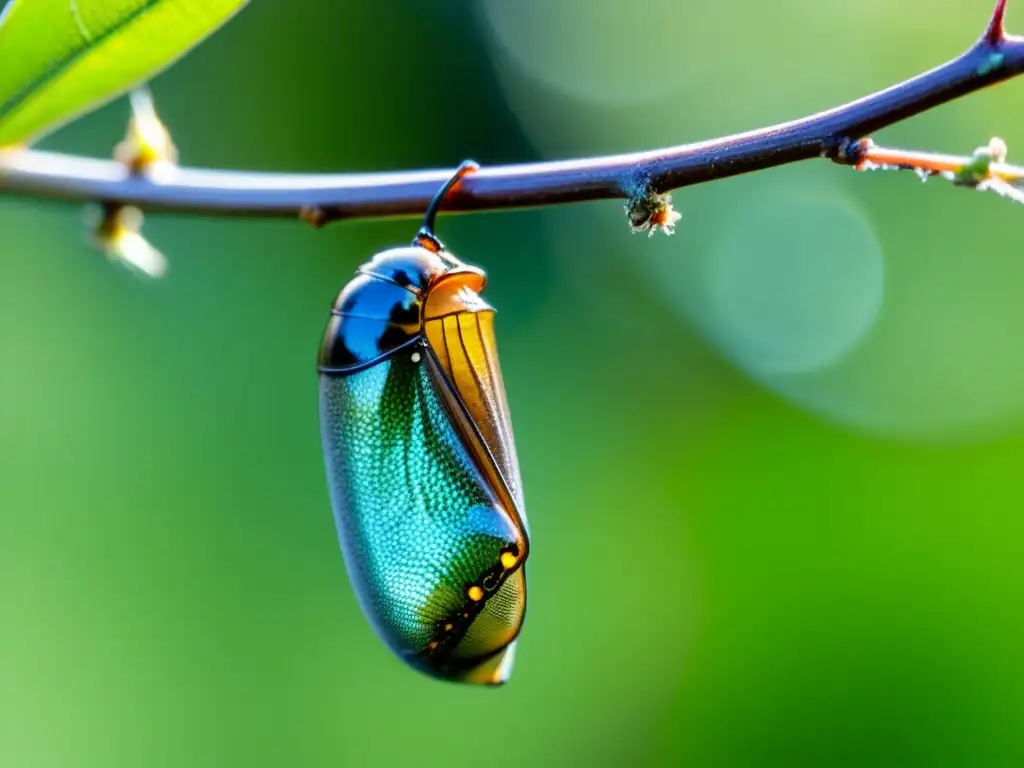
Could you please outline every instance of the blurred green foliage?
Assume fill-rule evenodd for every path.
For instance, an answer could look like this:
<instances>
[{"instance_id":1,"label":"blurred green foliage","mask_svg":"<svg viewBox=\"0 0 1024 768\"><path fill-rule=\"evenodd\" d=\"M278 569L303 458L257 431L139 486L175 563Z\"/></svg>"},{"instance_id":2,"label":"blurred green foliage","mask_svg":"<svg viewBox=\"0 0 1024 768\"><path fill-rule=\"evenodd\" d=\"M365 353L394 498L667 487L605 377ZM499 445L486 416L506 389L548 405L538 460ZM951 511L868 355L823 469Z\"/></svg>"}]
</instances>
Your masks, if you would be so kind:
<instances>
[{"instance_id":1,"label":"blurred green foliage","mask_svg":"<svg viewBox=\"0 0 1024 768\"><path fill-rule=\"evenodd\" d=\"M79 5L78 0L12 0L0 7L3 16L0 20L0 146L25 143L90 110L154 76L219 27L244 4L245 0L85 0Z\"/></svg>"},{"instance_id":2,"label":"blurred green foliage","mask_svg":"<svg viewBox=\"0 0 1024 768\"><path fill-rule=\"evenodd\" d=\"M317 232L295 224L150 216L145 232L172 260L167 279L145 283L85 247L79 212L62 205L0 200L0 608L0 765L24 768L96 766L510 766L1019 765L1024 757L1022 518L1024 265L1018 249L1024 218L1009 202L934 182L810 163L679 191L674 200L684 215L673 238L630 236L619 203L441 218L439 233L458 255L487 269L533 531L528 614L512 681L499 691L446 686L410 672L375 639L346 581L327 497L317 424L315 355L331 300L357 265L377 250L410 239L414 221L350 222ZM755 127L847 101L936 64L968 46L985 23L986 3L875 1L826 8L811 0L658 1L642 13L625 3L523 1L516 16L497 0L297 0L253 6L152 85L159 107L188 165L319 171L447 167L468 156L484 164L650 147ZM944 107L882 134L885 143L966 153L992 136L1024 137L1019 82ZM118 102L47 139L45 147L105 156L122 134L128 105Z\"/></svg>"}]
</instances>

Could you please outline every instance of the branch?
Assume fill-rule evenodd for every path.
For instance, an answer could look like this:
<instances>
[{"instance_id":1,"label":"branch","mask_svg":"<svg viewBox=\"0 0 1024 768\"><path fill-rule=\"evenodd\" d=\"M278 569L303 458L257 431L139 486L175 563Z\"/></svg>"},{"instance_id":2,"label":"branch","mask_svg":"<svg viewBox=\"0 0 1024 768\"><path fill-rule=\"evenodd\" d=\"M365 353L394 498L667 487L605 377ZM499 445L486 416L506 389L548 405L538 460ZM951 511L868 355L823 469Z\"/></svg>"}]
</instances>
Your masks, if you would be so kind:
<instances>
[{"instance_id":1,"label":"branch","mask_svg":"<svg viewBox=\"0 0 1024 768\"><path fill-rule=\"evenodd\" d=\"M876 131L1024 72L1024 37L1006 35L1003 24L1007 0L1000 0L982 37L961 56L926 73L856 101L805 118L741 134L670 148L627 154L551 162L485 167L464 179L444 204L447 211L476 211L527 207L624 197L634 228L670 227L674 215L664 195L668 190L818 157L857 167L866 168L861 139ZM0 194L124 205L150 211L235 216L301 217L317 225L340 219L422 214L440 185L451 176L451 170L325 175L239 172L168 167L160 174L139 174L124 163L22 149L0 150ZM974 159L903 152L895 165L914 168L915 157L945 158L943 169L958 173Z\"/></svg>"}]
</instances>

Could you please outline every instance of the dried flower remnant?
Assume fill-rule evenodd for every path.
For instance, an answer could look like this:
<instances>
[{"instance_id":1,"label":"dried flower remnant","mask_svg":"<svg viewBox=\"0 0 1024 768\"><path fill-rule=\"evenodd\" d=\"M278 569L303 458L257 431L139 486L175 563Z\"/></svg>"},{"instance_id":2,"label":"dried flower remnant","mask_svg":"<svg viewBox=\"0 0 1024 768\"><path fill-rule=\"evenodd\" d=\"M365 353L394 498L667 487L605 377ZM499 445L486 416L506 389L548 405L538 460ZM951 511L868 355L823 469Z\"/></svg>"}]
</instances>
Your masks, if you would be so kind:
<instances>
[{"instance_id":1,"label":"dried flower remnant","mask_svg":"<svg viewBox=\"0 0 1024 768\"><path fill-rule=\"evenodd\" d=\"M649 238L659 230L668 235L674 234L676 222L681 218L681 214L674 209L671 202L671 195L667 193L657 193L651 189L647 181L635 183L629 191L624 207L632 233L647 232Z\"/></svg>"},{"instance_id":2,"label":"dried flower remnant","mask_svg":"<svg viewBox=\"0 0 1024 768\"><path fill-rule=\"evenodd\" d=\"M131 94L132 117L129 122L126 138L115 148L114 157L134 174L155 174L177 163L178 153L168 130L157 115L151 94L147 88L134 90Z\"/></svg>"},{"instance_id":3,"label":"dried flower remnant","mask_svg":"<svg viewBox=\"0 0 1024 768\"><path fill-rule=\"evenodd\" d=\"M111 261L119 263L149 277L159 278L166 274L167 262L163 254L152 246L140 233L143 217L139 209L128 206L103 206L93 229L92 241L94 246L105 254Z\"/></svg>"},{"instance_id":4,"label":"dried flower remnant","mask_svg":"<svg viewBox=\"0 0 1024 768\"><path fill-rule=\"evenodd\" d=\"M143 215L139 208L117 202L106 202L90 221L92 244L111 260L149 277L159 278L165 274L168 266L165 256L150 244L141 234ZM172 167L177 163L178 153L168 130L158 118L150 92L146 87L131 92L132 117L129 122L126 138L115 149L114 156L132 175L154 180L159 172Z\"/></svg>"}]
</instances>

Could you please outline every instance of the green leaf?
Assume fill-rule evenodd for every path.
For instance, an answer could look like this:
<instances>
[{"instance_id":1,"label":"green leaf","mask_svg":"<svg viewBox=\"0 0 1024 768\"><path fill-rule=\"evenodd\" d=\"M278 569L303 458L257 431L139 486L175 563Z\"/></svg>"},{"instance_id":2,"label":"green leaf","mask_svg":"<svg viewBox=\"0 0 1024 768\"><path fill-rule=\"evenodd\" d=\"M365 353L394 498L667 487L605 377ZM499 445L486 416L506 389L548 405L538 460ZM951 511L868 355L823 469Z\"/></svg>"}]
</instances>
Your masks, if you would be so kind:
<instances>
[{"instance_id":1,"label":"green leaf","mask_svg":"<svg viewBox=\"0 0 1024 768\"><path fill-rule=\"evenodd\" d=\"M225 23L248 0L11 0L0 16L0 147L30 142L152 78Z\"/></svg>"}]
</instances>

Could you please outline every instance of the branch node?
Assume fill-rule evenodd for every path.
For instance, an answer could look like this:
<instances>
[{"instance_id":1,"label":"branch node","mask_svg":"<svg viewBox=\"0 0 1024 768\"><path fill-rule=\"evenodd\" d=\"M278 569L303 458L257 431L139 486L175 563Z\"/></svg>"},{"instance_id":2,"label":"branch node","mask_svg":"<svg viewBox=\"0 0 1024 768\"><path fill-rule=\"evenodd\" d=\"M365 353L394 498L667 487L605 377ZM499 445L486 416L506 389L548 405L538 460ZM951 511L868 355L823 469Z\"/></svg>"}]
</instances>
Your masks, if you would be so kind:
<instances>
[{"instance_id":1,"label":"branch node","mask_svg":"<svg viewBox=\"0 0 1024 768\"><path fill-rule=\"evenodd\" d=\"M328 213L323 207L314 205L309 205L300 207L299 214L299 219L317 229L323 228L328 223L329 219Z\"/></svg>"},{"instance_id":2,"label":"branch node","mask_svg":"<svg viewBox=\"0 0 1024 768\"><path fill-rule=\"evenodd\" d=\"M640 175L626 190L627 197L624 208L632 233L647 232L649 238L659 230L668 235L674 234L676 222L681 218L681 214L675 210L671 202L671 194L654 191L649 175Z\"/></svg>"},{"instance_id":3,"label":"branch node","mask_svg":"<svg viewBox=\"0 0 1024 768\"><path fill-rule=\"evenodd\" d=\"M863 170L862 166L871 150L875 145L872 139L867 137L858 139L842 139L831 157L836 164L853 166L857 170Z\"/></svg>"}]
</instances>

